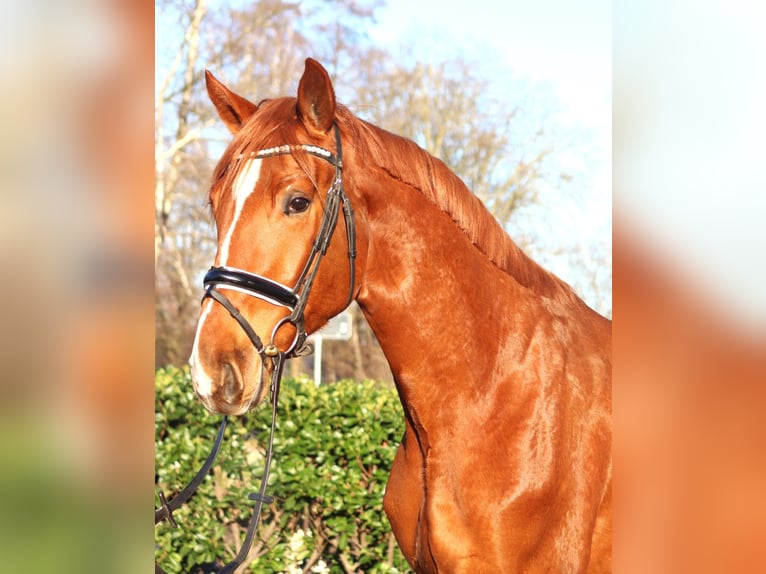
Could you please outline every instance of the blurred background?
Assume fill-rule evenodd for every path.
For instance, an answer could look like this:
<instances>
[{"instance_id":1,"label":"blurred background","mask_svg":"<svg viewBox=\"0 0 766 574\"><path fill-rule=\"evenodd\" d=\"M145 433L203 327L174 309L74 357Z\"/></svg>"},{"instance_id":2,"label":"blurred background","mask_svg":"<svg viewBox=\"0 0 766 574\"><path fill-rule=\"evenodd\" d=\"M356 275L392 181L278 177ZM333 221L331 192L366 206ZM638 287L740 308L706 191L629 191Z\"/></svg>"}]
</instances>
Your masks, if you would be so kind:
<instances>
[{"instance_id":1,"label":"blurred background","mask_svg":"<svg viewBox=\"0 0 766 574\"><path fill-rule=\"evenodd\" d=\"M153 269L152 265L153 107L153 10L147 3L74 1L70 3L35 1L22 3L3 1L0 10L0 152L2 303L0 346L1 366L0 569L9 572L142 572L150 569L152 540L149 516L152 496L153 382Z\"/></svg>"},{"instance_id":2,"label":"blurred background","mask_svg":"<svg viewBox=\"0 0 766 574\"><path fill-rule=\"evenodd\" d=\"M766 498L762 497L766 476L766 260L761 251L766 242L766 176L761 167L765 147L764 7L740 1L577 4L544 2L525 20L529 7L518 2L439 5L458 17L438 25L432 12L368 2L156 2L154 8L134 2L4 2L0 6L0 144L2 291L1 365L0 563L4 572L149 572L154 539L149 517L153 488L153 381L155 365L185 361L184 343L196 315L200 271L211 262L213 231L204 216L204 181L225 141L199 91L199 72L206 67L253 100L293 91L305 55L324 60L336 82L339 97L361 116L415 139L456 169L525 249L571 284L593 307L615 319L615 570L631 572L759 572L765 569ZM534 71L547 68L571 72L559 83ZM603 114L612 109L612 143L605 145ZM496 35L519 39L519 44L493 48Z\"/></svg>"},{"instance_id":3,"label":"blurred background","mask_svg":"<svg viewBox=\"0 0 766 574\"><path fill-rule=\"evenodd\" d=\"M758 572L766 569L766 501L762 494L766 471L766 259L760 251L766 243L766 173L761 169L766 125L766 76L760 72L766 41L762 32L766 9L744 2L675 2L614 3L613 11L613 86L614 308L615 570L629 572Z\"/></svg>"}]
</instances>

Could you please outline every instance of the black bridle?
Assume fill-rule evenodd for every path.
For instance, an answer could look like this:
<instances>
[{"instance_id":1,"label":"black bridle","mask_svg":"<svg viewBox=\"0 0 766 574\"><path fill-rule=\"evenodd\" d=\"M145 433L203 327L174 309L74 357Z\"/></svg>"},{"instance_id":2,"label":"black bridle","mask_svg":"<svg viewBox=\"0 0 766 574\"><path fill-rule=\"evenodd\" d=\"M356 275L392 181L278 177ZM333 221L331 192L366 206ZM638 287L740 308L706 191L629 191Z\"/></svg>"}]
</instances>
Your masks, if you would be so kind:
<instances>
[{"instance_id":1,"label":"black bridle","mask_svg":"<svg viewBox=\"0 0 766 574\"><path fill-rule=\"evenodd\" d=\"M336 154L324 148L309 144L287 145L264 149L253 153L252 158L260 159L295 153L307 153L328 161L335 169L335 176L327 195L320 227L310 253L294 288L289 288L264 276L232 267L213 267L205 274L203 302L209 297L223 306L244 330L262 361L262 379L267 369L267 364L271 365L270 401L272 408L271 428L265 461L265 467L258 492L249 495L249 499L255 501L253 512L243 544L233 561L225 565L217 574L231 574L245 560L252 544L263 504L272 502L273 498L265 494L272 457L278 399L284 362L288 359L309 354L314 350L306 341L308 336L305 327L304 313L320 264L328 249L341 211L343 212L347 238L350 279L349 291L344 307L348 306L354 298L356 241L353 211L342 181L343 162L340 132L337 124L333 124L336 146ZM279 320L273 328L268 344L265 344L235 305L222 293L220 289L237 291L290 310L290 314ZM165 519L177 527L172 513L186 502L196 490L211 468L220 446L227 420L224 415L212 450L207 460L189 484L171 500L167 501L163 492L159 492L160 508L155 510L155 525ZM296 328L295 338L287 349L281 350L275 345L276 332L288 322ZM164 570L156 563L155 574L164 574Z\"/></svg>"},{"instance_id":2,"label":"black bridle","mask_svg":"<svg viewBox=\"0 0 766 574\"><path fill-rule=\"evenodd\" d=\"M351 303L354 294L356 245L353 211L343 185L342 174L343 165L340 132L335 123L336 154L318 146L304 144L279 146L258 151L252 157L259 159L300 152L307 153L328 161L335 169L335 176L327 195L322 220L310 254L294 287L290 288L261 275L230 267L212 267L204 277L205 294L203 298L210 297L224 306L241 325L265 364L267 358L276 356L279 352L274 341L277 332L286 322L294 325L297 331L295 338L289 348L282 352L286 358L307 354L305 347L307 335L304 322L305 308L322 259L327 251L341 211L343 212L347 236L350 283L345 307ZM236 290L291 310L290 314L282 319L274 326L269 343L265 346L261 339L226 297L221 293L220 289Z\"/></svg>"}]
</instances>

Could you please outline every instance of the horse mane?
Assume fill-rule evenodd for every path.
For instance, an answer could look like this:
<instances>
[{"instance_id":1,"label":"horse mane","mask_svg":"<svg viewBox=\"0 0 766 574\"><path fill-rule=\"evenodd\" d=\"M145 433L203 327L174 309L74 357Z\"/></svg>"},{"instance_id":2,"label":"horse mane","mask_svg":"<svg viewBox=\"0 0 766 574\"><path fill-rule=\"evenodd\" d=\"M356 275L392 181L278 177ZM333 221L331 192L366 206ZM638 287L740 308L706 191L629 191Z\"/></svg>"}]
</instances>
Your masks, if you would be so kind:
<instances>
[{"instance_id":1,"label":"horse mane","mask_svg":"<svg viewBox=\"0 0 766 574\"><path fill-rule=\"evenodd\" d=\"M394 179L418 191L431 202L447 213L457 226L484 255L497 267L514 278L517 282L540 295L561 301L571 301L577 298L570 286L535 262L520 249L485 206L445 164L412 141L392 133L358 118L341 105L337 114L341 128L351 133L358 151L362 151L368 156L367 160L381 169Z\"/></svg>"},{"instance_id":2,"label":"horse mane","mask_svg":"<svg viewBox=\"0 0 766 574\"><path fill-rule=\"evenodd\" d=\"M342 132L350 139L349 145L392 178L418 191L426 198L448 214L457 226L492 263L525 287L540 295L564 302L578 299L571 287L528 257L514 242L484 205L444 163L410 140L394 134L354 116L345 106L339 105L336 111L336 117ZM295 117L295 98L279 98L262 102L253 120L245 124L224 153L214 173L214 179L227 178L226 188L230 187L237 175L241 162L234 161L269 146L301 144L291 122L285 122L285 117ZM302 153L292 155L306 172L311 173Z\"/></svg>"}]
</instances>

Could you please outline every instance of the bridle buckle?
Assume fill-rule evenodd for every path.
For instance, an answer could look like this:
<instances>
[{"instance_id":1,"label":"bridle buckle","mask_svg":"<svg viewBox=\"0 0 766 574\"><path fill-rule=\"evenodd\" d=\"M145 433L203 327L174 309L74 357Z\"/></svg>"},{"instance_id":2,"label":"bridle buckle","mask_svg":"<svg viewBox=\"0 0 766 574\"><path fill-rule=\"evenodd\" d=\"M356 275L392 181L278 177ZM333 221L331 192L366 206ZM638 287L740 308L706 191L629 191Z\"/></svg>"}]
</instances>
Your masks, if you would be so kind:
<instances>
[{"instance_id":1,"label":"bridle buckle","mask_svg":"<svg viewBox=\"0 0 766 574\"><path fill-rule=\"evenodd\" d=\"M279 353L280 352L278 348L272 343L269 344L265 346L263 351L266 356L271 358L276 357Z\"/></svg>"}]
</instances>

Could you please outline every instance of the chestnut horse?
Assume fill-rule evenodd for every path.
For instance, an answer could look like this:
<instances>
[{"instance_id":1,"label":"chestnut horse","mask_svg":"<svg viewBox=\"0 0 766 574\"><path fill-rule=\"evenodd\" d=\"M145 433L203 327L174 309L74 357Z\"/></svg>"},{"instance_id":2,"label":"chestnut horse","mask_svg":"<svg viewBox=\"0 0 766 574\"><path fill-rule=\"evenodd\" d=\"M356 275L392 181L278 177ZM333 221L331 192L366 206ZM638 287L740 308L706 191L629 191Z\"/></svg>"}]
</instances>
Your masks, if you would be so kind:
<instances>
[{"instance_id":1,"label":"chestnut horse","mask_svg":"<svg viewBox=\"0 0 766 574\"><path fill-rule=\"evenodd\" d=\"M411 142L359 119L336 101L330 77L318 62L308 59L295 98L287 97L252 104L206 73L208 95L234 138L216 168L209 199L218 231L218 252L207 282L226 291L228 307L211 298L204 299L190 362L195 390L207 408L214 413L239 414L255 407L264 397L272 369L271 355L287 356L303 343L303 333L317 330L355 299L376 335L390 365L406 419L405 431L394 461L383 504L398 543L411 567L418 573L607 572L611 570L611 323L584 304L569 286L525 256L476 197L444 164ZM307 262L324 253L309 282L310 297L292 297L289 285L306 284ZM257 334L272 335L269 344L254 348L253 337L231 316L237 312ZM342 213L347 233L333 233L336 221L326 224L328 209ZM329 227L328 245L317 249L317 238ZM301 306L300 321L290 310Z\"/></svg>"}]
</instances>

